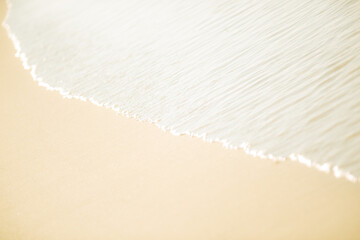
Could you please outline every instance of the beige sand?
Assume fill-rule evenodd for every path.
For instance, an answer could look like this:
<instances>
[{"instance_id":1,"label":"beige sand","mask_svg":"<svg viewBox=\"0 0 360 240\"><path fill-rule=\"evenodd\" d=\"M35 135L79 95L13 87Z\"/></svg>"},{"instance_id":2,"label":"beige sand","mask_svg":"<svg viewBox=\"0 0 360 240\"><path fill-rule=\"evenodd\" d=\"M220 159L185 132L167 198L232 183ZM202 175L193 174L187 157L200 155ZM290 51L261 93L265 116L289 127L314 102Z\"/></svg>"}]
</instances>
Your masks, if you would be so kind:
<instances>
[{"instance_id":1,"label":"beige sand","mask_svg":"<svg viewBox=\"0 0 360 240\"><path fill-rule=\"evenodd\" d=\"M19 59L14 57L15 51L3 27L0 31L0 229L0 240L21 239L51 240L90 239L252 239L360 239L360 185L348 182L292 162L277 164L267 160L250 157L239 150L226 150L218 144L210 144L189 136L176 137L162 131L154 126L121 116L112 111L76 100L63 99L59 93L47 91L32 80L29 72L24 70ZM1 1L0 9L2 20L6 11L5 2Z\"/></svg>"}]
</instances>

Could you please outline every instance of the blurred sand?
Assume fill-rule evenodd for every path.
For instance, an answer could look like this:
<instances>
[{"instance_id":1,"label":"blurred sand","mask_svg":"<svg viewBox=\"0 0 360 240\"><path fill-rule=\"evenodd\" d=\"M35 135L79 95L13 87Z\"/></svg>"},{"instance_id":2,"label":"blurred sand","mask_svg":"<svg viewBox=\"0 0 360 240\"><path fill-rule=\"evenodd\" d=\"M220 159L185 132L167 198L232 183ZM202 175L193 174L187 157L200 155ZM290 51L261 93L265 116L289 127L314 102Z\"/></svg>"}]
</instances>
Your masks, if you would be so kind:
<instances>
[{"instance_id":1,"label":"blurred sand","mask_svg":"<svg viewBox=\"0 0 360 240\"><path fill-rule=\"evenodd\" d=\"M59 93L47 91L32 80L29 72L23 69L20 60L14 57L15 50L2 26L0 32L0 240L17 239L58 240L77 239L218 239L360 239L360 185L348 182L292 162L277 164L267 160L250 157L239 150L226 150L218 144L211 144L186 136L176 137L164 132L152 125L121 116L112 111L76 100L63 99ZM5 1L0 1L0 19L4 18L6 8Z\"/></svg>"}]
</instances>

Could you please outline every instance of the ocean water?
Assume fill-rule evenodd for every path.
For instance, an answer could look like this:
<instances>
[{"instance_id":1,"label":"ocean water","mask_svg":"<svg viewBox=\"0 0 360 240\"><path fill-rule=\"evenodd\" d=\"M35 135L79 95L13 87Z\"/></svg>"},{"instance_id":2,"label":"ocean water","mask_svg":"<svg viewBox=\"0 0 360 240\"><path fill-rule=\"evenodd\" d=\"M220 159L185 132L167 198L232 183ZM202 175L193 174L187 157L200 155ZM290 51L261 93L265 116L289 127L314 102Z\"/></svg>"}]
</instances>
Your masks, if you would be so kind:
<instances>
[{"instance_id":1,"label":"ocean water","mask_svg":"<svg viewBox=\"0 0 360 240\"><path fill-rule=\"evenodd\" d=\"M360 0L331 0L317 1L295 0L256 0L252 1L230 0L133 0L129 1L121 0L60 0L56 1L36 0L8 0L9 12L4 23L26 68L30 68L35 81L51 90L58 90L63 96L87 100L141 120L151 121L158 126L175 134L187 134L200 137L207 141L217 141L230 148L242 148L250 154L275 160L290 159L352 181L360 180Z\"/></svg>"}]
</instances>

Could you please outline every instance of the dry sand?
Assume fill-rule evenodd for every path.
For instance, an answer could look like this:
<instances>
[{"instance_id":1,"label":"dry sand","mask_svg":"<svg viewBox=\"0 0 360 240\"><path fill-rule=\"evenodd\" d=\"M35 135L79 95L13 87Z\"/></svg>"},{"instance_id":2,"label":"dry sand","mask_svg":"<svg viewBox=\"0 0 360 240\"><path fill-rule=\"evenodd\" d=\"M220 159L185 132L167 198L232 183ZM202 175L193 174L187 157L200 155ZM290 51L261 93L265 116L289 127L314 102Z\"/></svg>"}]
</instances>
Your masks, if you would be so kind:
<instances>
[{"instance_id":1,"label":"dry sand","mask_svg":"<svg viewBox=\"0 0 360 240\"><path fill-rule=\"evenodd\" d=\"M37 85L15 56L15 50L3 27L0 30L0 240L19 239L23 240L122 239L197 239L360 239L360 184L354 184L293 162L277 164L269 160L250 157L240 150L227 150L218 144L205 143L201 140L187 136L175 137L151 125L121 116L112 111L82 101L63 99L58 92L51 92ZM1 21L4 17L6 6L2 0L0 6Z\"/></svg>"}]
</instances>

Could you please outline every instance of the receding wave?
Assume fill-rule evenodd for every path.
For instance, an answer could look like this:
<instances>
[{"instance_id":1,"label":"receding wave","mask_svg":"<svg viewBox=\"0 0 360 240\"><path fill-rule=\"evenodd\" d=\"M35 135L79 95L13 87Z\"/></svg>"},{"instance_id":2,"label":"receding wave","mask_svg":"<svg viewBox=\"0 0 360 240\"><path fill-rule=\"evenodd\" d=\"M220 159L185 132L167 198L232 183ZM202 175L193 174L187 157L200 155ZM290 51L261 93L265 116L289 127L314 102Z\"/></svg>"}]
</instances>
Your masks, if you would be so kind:
<instances>
[{"instance_id":1,"label":"receding wave","mask_svg":"<svg viewBox=\"0 0 360 240\"><path fill-rule=\"evenodd\" d=\"M167 1L155 0L80 1L11 0L9 13L5 23L23 61L25 66L32 69L33 76L42 85L59 91L65 96L88 100L142 120L148 120L176 134L187 134L202 137L208 141L218 141L231 148L243 148L250 154L280 160L289 158L354 181L360 180L360 1L348 1L329 0L321 1L279 0L232 1L178 0Z\"/></svg>"}]
</instances>

